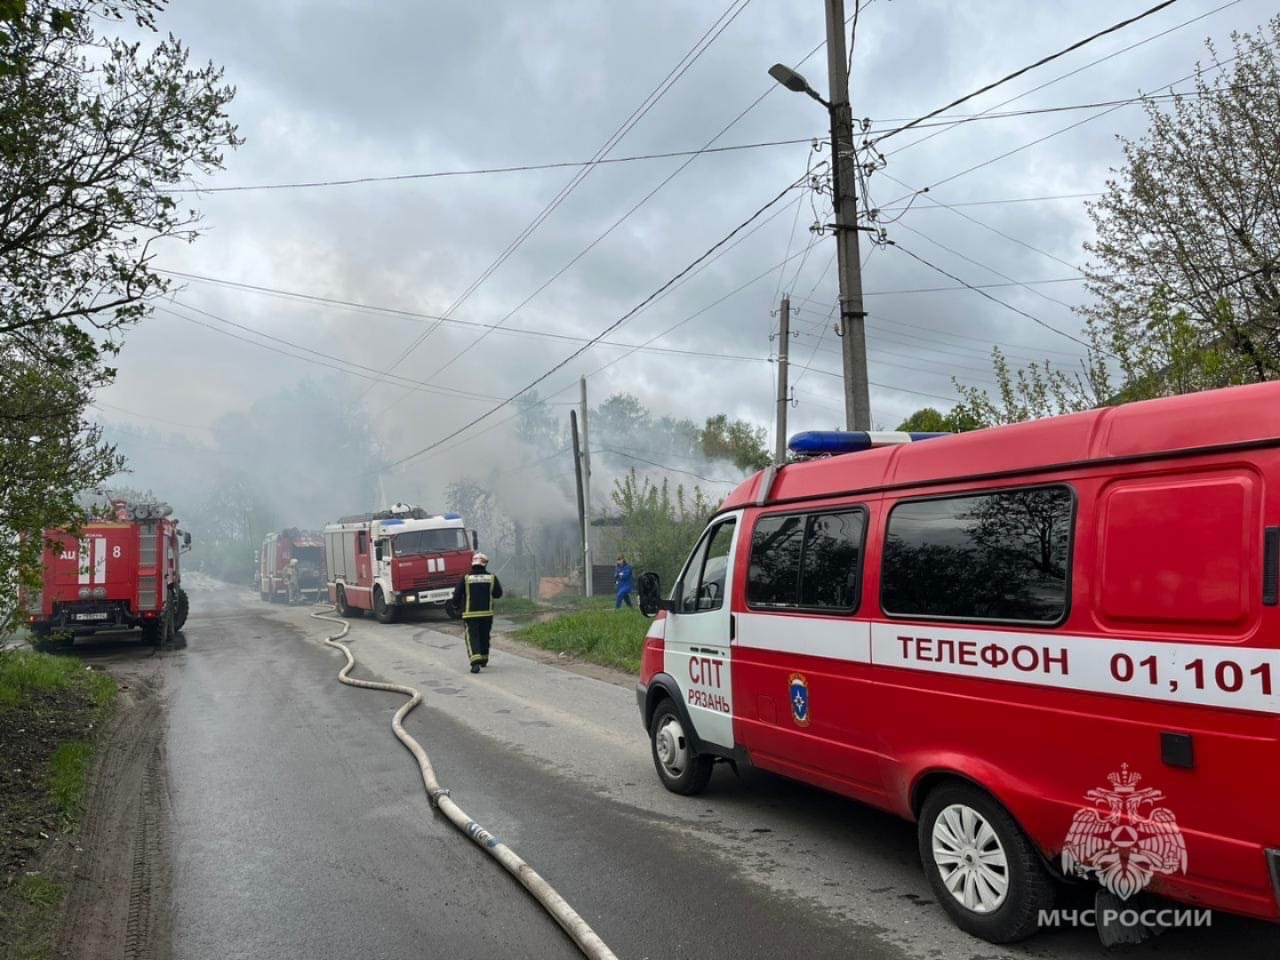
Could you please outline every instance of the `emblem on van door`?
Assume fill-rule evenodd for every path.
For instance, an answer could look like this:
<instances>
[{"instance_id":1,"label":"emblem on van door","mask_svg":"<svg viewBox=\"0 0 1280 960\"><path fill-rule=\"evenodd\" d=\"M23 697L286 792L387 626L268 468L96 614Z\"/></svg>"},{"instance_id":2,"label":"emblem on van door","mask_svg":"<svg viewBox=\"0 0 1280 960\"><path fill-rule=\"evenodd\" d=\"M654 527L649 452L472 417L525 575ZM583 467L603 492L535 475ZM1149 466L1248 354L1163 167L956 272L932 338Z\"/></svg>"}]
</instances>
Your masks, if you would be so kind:
<instances>
[{"instance_id":1,"label":"emblem on van door","mask_svg":"<svg viewBox=\"0 0 1280 960\"><path fill-rule=\"evenodd\" d=\"M1060 859L1065 874L1086 877L1094 874L1104 888L1123 900L1145 889L1156 874L1167 875L1187 871L1187 852L1185 840L1171 811L1155 804L1166 798L1159 789L1137 787L1142 777L1123 764L1120 772L1108 775L1111 787L1091 789L1085 796L1093 805L1076 811Z\"/></svg>"},{"instance_id":2,"label":"emblem on van door","mask_svg":"<svg viewBox=\"0 0 1280 960\"><path fill-rule=\"evenodd\" d=\"M809 701L809 695L806 678L800 674L790 674L789 679L789 699L794 722L800 726L806 726L810 724Z\"/></svg>"}]
</instances>

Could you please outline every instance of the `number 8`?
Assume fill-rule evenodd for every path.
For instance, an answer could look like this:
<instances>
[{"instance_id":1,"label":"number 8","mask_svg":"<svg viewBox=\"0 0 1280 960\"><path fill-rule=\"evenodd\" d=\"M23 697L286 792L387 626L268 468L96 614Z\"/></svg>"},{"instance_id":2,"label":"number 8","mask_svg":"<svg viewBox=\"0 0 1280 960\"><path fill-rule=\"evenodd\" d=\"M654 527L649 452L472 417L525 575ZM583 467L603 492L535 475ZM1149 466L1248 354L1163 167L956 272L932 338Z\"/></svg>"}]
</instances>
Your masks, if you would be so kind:
<instances>
[{"instance_id":1,"label":"number 8","mask_svg":"<svg viewBox=\"0 0 1280 960\"><path fill-rule=\"evenodd\" d=\"M112 551L112 557L116 559L120 558L122 550L121 545L114 545Z\"/></svg>"}]
</instances>

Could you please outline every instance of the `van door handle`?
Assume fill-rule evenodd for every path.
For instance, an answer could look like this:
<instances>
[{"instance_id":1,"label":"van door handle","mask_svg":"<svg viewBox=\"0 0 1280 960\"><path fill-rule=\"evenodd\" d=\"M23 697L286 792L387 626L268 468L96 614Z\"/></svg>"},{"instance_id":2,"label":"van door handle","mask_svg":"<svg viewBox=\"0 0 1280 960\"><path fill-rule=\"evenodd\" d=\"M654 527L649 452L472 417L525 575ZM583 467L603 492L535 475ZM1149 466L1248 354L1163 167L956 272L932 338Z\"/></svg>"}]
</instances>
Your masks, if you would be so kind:
<instances>
[{"instance_id":1,"label":"van door handle","mask_svg":"<svg viewBox=\"0 0 1280 960\"><path fill-rule=\"evenodd\" d=\"M731 642L736 639L736 615L731 614L729 622L729 634Z\"/></svg>"}]
</instances>

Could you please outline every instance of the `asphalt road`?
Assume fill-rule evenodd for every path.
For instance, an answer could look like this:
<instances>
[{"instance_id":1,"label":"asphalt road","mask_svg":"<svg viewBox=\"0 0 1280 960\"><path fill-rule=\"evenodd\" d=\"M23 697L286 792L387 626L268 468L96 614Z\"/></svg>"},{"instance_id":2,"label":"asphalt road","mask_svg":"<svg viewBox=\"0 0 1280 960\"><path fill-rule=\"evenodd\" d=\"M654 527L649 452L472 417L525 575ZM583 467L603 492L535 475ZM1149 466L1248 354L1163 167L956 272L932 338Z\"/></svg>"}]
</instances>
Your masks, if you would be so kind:
<instances>
[{"instance_id":1,"label":"asphalt road","mask_svg":"<svg viewBox=\"0 0 1280 960\"><path fill-rule=\"evenodd\" d=\"M507 842L557 888L621 958L747 959L774 956L888 958L1096 957L1106 954L1091 931L1055 931L1013 948L995 948L956 931L933 900L916 858L913 826L852 802L767 775L718 769L706 794L692 799L669 794L657 782L629 684L606 682L507 651L496 651L488 672L471 676L454 626L429 620L388 626L357 619L350 632L359 673L419 686L427 700L406 722L431 755L440 780L468 813ZM429 808L412 757L392 738L388 722L402 698L338 685L339 655L320 642L331 625L308 618L306 609L269 606L247 591L196 581L185 645L166 656L167 746L172 824L173 956L189 960L232 958L575 957L573 945L512 879ZM1211 929L1170 931L1126 956L1200 959L1209 949L1242 960L1280 956L1280 927L1216 915Z\"/></svg>"}]
</instances>

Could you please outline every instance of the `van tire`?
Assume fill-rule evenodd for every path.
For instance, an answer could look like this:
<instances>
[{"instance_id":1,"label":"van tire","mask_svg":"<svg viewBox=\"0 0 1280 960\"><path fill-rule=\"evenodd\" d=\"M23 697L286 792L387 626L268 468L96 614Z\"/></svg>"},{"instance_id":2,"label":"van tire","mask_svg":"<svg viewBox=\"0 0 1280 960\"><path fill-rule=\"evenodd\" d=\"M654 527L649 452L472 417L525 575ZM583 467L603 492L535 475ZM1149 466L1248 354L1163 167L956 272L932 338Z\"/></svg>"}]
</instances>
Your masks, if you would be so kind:
<instances>
[{"instance_id":1,"label":"van tire","mask_svg":"<svg viewBox=\"0 0 1280 960\"><path fill-rule=\"evenodd\" d=\"M381 587L375 586L373 596L373 609L375 617L379 623L388 624L396 622L399 616L399 609L396 605L387 603Z\"/></svg>"},{"instance_id":2,"label":"van tire","mask_svg":"<svg viewBox=\"0 0 1280 960\"><path fill-rule=\"evenodd\" d=\"M650 726L651 753L656 770L663 785L671 792L689 796L701 793L709 783L715 758L694 752L679 712L672 701L664 698L656 707Z\"/></svg>"},{"instance_id":3,"label":"van tire","mask_svg":"<svg viewBox=\"0 0 1280 960\"><path fill-rule=\"evenodd\" d=\"M939 786L926 797L918 822L918 844L922 864L936 898L959 928L994 945L1015 942L1039 932L1039 912L1051 909L1058 891L1038 852L1011 816L992 796L972 785L953 781ZM939 839L938 850L950 850L949 838L980 833L979 823L986 823L992 835L980 848L995 860L991 868L1006 881L1003 899L985 908L971 909L953 893L944 876L944 867L935 856L935 830ZM952 876L959 872L963 866L954 869ZM1003 867L997 858L1003 854Z\"/></svg>"}]
</instances>

